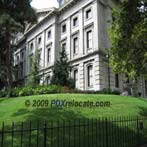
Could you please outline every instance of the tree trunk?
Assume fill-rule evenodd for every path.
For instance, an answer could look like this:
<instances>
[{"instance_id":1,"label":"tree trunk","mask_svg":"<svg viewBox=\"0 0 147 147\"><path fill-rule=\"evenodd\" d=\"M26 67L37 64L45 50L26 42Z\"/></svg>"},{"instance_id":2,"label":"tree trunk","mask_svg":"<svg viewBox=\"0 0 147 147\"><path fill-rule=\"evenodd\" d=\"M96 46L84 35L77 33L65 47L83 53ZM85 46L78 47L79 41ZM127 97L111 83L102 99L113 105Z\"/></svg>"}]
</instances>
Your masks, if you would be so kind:
<instances>
[{"instance_id":1,"label":"tree trunk","mask_svg":"<svg viewBox=\"0 0 147 147\"><path fill-rule=\"evenodd\" d=\"M11 42L10 37L10 33L8 30L6 34L7 36L6 43L7 41L6 48L6 63L7 77L7 83L8 93L8 97L10 97L10 91L12 86L12 82L11 69L11 53L10 48L11 50L10 40Z\"/></svg>"},{"instance_id":2,"label":"tree trunk","mask_svg":"<svg viewBox=\"0 0 147 147\"><path fill-rule=\"evenodd\" d=\"M1 51L2 49L0 47L0 72L2 71L1 68L2 65L1 60ZM1 73L0 74L1 76ZM0 78L1 80L1 77Z\"/></svg>"}]
</instances>

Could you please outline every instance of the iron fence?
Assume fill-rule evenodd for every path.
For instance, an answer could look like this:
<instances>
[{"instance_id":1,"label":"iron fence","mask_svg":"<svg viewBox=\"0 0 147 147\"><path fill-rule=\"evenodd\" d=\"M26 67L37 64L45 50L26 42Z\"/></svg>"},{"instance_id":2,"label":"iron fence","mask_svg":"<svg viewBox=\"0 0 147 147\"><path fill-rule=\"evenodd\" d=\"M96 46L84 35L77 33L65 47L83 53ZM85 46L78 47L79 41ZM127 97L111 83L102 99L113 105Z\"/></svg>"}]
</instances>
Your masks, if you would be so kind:
<instances>
[{"instance_id":1,"label":"iron fence","mask_svg":"<svg viewBox=\"0 0 147 147\"><path fill-rule=\"evenodd\" d=\"M133 117L118 117L116 118L109 118L87 119L72 120L70 121L60 120L56 122L52 121L48 122L37 121L23 122L18 124L13 122L11 126L7 125L3 122L2 126L0 130L0 147L137 147L147 143L147 118Z\"/></svg>"}]
</instances>

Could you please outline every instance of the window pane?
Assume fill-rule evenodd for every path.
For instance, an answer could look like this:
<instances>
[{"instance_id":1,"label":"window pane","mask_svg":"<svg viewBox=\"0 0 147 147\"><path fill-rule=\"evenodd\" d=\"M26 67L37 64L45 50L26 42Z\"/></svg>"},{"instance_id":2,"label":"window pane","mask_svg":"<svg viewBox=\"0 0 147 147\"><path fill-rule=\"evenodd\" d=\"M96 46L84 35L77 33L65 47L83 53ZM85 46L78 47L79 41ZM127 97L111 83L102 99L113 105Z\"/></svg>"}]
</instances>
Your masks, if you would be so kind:
<instances>
[{"instance_id":1,"label":"window pane","mask_svg":"<svg viewBox=\"0 0 147 147\"><path fill-rule=\"evenodd\" d=\"M78 38L77 37L73 39L73 50L74 54L77 54L78 52Z\"/></svg>"},{"instance_id":2,"label":"window pane","mask_svg":"<svg viewBox=\"0 0 147 147\"><path fill-rule=\"evenodd\" d=\"M65 33L66 31L66 25L65 23L62 27L62 33Z\"/></svg>"},{"instance_id":3,"label":"window pane","mask_svg":"<svg viewBox=\"0 0 147 147\"><path fill-rule=\"evenodd\" d=\"M47 85L50 85L51 83L51 79L49 75L46 79Z\"/></svg>"},{"instance_id":4,"label":"window pane","mask_svg":"<svg viewBox=\"0 0 147 147\"><path fill-rule=\"evenodd\" d=\"M86 19L88 19L92 17L91 9L90 9L86 11Z\"/></svg>"},{"instance_id":5,"label":"window pane","mask_svg":"<svg viewBox=\"0 0 147 147\"><path fill-rule=\"evenodd\" d=\"M51 57L51 49L49 48L47 52L47 62L50 63Z\"/></svg>"},{"instance_id":6,"label":"window pane","mask_svg":"<svg viewBox=\"0 0 147 147\"><path fill-rule=\"evenodd\" d=\"M51 38L51 31L52 30L48 31L48 37L47 35L48 39Z\"/></svg>"},{"instance_id":7,"label":"window pane","mask_svg":"<svg viewBox=\"0 0 147 147\"><path fill-rule=\"evenodd\" d=\"M74 76L75 86L77 89L78 84L77 86L78 82L78 70L74 70Z\"/></svg>"},{"instance_id":8,"label":"window pane","mask_svg":"<svg viewBox=\"0 0 147 147\"><path fill-rule=\"evenodd\" d=\"M73 19L73 26L77 26L78 24L78 18L77 17Z\"/></svg>"},{"instance_id":9,"label":"window pane","mask_svg":"<svg viewBox=\"0 0 147 147\"><path fill-rule=\"evenodd\" d=\"M66 50L66 43L62 43L61 48L62 50Z\"/></svg>"},{"instance_id":10,"label":"window pane","mask_svg":"<svg viewBox=\"0 0 147 147\"><path fill-rule=\"evenodd\" d=\"M87 32L87 48L92 48L92 31L91 30Z\"/></svg>"},{"instance_id":11,"label":"window pane","mask_svg":"<svg viewBox=\"0 0 147 147\"><path fill-rule=\"evenodd\" d=\"M38 38L38 44L41 44L41 38L42 37Z\"/></svg>"},{"instance_id":12,"label":"window pane","mask_svg":"<svg viewBox=\"0 0 147 147\"><path fill-rule=\"evenodd\" d=\"M38 55L38 65L40 65L41 61L41 52L39 52Z\"/></svg>"},{"instance_id":13,"label":"window pane","mask_svg":"<svg viewBox=\"0 0 147 147\"><path fill-rule=\"evenodd\" d=\"M92 66L88 66L87 70L88 80L88 87L92 86L93 84L93 77L92 70L93 70Z\"/></svg>"}]
</instances>

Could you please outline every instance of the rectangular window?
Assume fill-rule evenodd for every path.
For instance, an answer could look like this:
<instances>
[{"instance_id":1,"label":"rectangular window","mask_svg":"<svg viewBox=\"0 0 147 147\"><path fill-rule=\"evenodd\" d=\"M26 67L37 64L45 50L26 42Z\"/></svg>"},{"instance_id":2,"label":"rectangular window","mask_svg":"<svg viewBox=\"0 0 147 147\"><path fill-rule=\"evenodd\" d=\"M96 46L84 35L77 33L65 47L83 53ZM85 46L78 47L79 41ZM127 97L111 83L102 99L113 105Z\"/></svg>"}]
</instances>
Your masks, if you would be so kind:
<instances>
[{"instance_id":1,"label":"rectangular window","mask_svg":"<svg viewBox=\"0 0 147 147\"><path fill-rule=\"evenodd\" d=\"M19 55L17 55L16 63L17 62L18 64L19 60Z\"/></svg>"},{"instance_id":2,"label":"rectangular window","mask_svg":"<svg viewBox=\"0 0 147 147\"><path fill-rule=\"evenodd\" d=\"M23 61L24 57L24 52L22 52L21 54L21 58Z\"/></svg>"},{"instance_id":3,"label":"rectangular window","mask_svg":"<svg viewBox=\"0 0 147 147\"><path fill-rule=\"evenodd\" d=\"M66 50L66 43L64 43L66 42L62 43L61 48L62 50Z\"/></svg>"},{"instance_id":4,"label":"rectangular window","mask_svg":"<svg viewBox=\"0 0 147 147\"><path fill-rule=\"evenodd\" d=\"M78 25L78 17L75 17L73 20L73 25L74 27Z\"/></svg>"},{"instance_id":5,"label":"rectangular window","mask_svg":"<svg viewBox=\"0 0 147 147\"><path fill-rule=\"evenodd\" d=\"M88 30L86 37L87 35L87 49L92 49L92 30L91 30L89 32Z\"/></svg>"},{"instance_id":6,"label":"rectangular window","mask_svg":"<svg viewBox=\"0 0 147 147\"><path fill-rule=\"evenodd\" d=\"M78 70L74 70L74 76L75 86L77 89L78 84L77 86L78 82Z\"/></svg>"},{"instance_id":7,"label":"rectangular window","mask_svg":"<svg viewBox=\"0 0 147 147\"><path fill-rule=\"evenodd\" d=\"M115 74L115 87L118 88L119 88L119 75L117 74Z\"/></svg>"},{"instance_id":8,"label":"rectangular window","mask_svg":"<svg viewBox=\"0 0 147 147\"><path fill-rule=\"evenodd\" d=\"M51 37L51 30L49 30L47 34L47 38L50 39Z\"/></svg>"},{"instance_id":9,"label":"rectangular window","mask_svg":"<svg viewBox=\"0 0 147 147\"><path fill-rule=\"evenodd\" d=\"M66 31L66 24L62 25L62 33L65 33Z\"/></svg>"},{"instance_id":10,"label":"rectangular window","mask_svg":"<svg viewBox=\"0 0 147 147\"><path fill-rule=\"evenodd\" d=\"M30 69L32 69L32 66L33 66L33 56L31 56L29 57L29 62L31 62L29 63L30 64ZM31 70L30 70L31 71Z\"/></svg>"},{"instance_id":11,"label":"rectangular window","mask_svg":"<svg viewBox=\"0 0 147 147\"><path fill-rule=\"evenodd\" d=\"M48 48L47 51L47 63L50 63L51 59L51 48Z\"/></svg>"},{"instance_id":12,"label":"rectangular window","mask_svg":"<svg viewBox=\"0 0 147 147\"><path fill-rule=\"evenodd\" d=\"M41 61L41 50L38 54L38 64L40 67Z\"/></svg>"},{"instance_id":13,"label":"rectangular window","mask_svg":"<svg viewBox=\"0 0 147 147\"><path fill-rule=\"evenodd\" d=\"M86 19L90 19L92 16L92 10L90 9L89 8L86 12Z\"/></svg>"},{"instance_id":14,"label":"rectangular window","mask_svg":"<svg viewBox=\"0 0 147 147\"><path fill-rule=\"evenodd\" d=\"M24 71L23 66L23 61L20 65L20 73L21 79L23 76L23 69Z\"/></svg>"},{"instance_id":15,"label":"rectangular window","mask_svg":"<svg viewBox=\"0 0 147 147\"><path fill-rule=\"evenodd\" d=\"M38 44L41 44L41 37L39 37L38 40Z\"/></svg>"},{"instance_id":16,"label":"rectangular window","mask_svg":"<svg viewBox=\"0 0 147 147\"><path fill-rule=\"evenodd\" d=\"M93 85L93 73L92 75L93 68L91 64L89 67L88 65L87 71L87 75L88 79L87 83L88 81L88 87L94 86Z\"/></svg>"},{"instance_id":17,"label":"rectangular window","mask_svg":"<svg viewBox=\"0 0 147 147\"><path fill-rule=\"evenodd\" d=\"M30 46L30 51L34 50L33 49L33 43L31 43Z\"/></svg>"},{"instance_id":18,"label":"rectangular window","mask_svg":"<svg viewBox=\"0 0 147 147\"><path fill-rule=\"evenodd\" d=\"M78 53L78 37L74 37L76 38L73 38L73 53L76 54Z\"/></svg>"}]
</instances>

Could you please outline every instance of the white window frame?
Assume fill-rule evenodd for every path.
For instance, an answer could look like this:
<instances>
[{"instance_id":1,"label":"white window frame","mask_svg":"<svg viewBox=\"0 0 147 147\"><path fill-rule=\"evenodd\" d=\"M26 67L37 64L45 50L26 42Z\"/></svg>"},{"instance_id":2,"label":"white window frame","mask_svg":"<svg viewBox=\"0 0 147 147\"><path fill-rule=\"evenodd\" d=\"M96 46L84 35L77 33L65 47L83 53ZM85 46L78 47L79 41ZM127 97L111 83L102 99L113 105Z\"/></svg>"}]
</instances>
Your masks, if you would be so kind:
<instances>
[{"instance_id":1,"label":"white window frame","mask_svg":"<svg viewBox=\"0 0 147 147\"><path fill-rule=\"evenodd\" d=\"M77 33L73 35L72 38L72 51L73 57L77 56L79 53L79 33ZM74 42L75 43L74 41L77 37L77 45L75 46ZM75 48L76 46L78 48ZM76 52L74 52L75 49Z\"/></svg>"},{"instance_id":2,"label":"white window frame","mask_svg":"<svg viewBox=\"0 0 147 147\"><path fill-rule=\"evenodd\" d=\"M50 65L51 63L51 51L52 49L50 44L48 47L47 45L47 65ZM50 49L50 53L49 55L49 51Z\"/></svg>"},{"instance_id":3,"label":"white window frame","mask_svg":"<svg viewBox=\"0 0 147 147\"><path fill-rule=\"evenodd\" d=\"M64 34L67 32L67 24L66 22L65 22L61 24L61 33ZM65 25L66 29L63 33L63 25L64 27Z\"/></svg>"},{"instance_id":4,"label":"white window frame","mask_svg":"<svg viewBox=\"0 0 147 147\"><path fill-rule=\"evenodd\" d=\"M86 75L86 89L90 89L90 88L93 88L94 85L94 67L92 63L86 65L85 67L86 67L86 69L85 72L87 73L85 74ZM91 75L89 75L88 71L89 72L88 69L89 67L92 67ZM92 84L89 84L90 80ZM89 79L91 77L91 79ZM89 77L89 76L91 76Z\"/></svg>"},{"instance_id":5,"label":"white window frame","mask_svg":"<svg viewBox=\"0 0 147 147\"><path fill-rule=\"evenodd\" d=\"M86 49L86 51L84 52L89 53L93 51L93 42L94 44L93 38L94 40L93 33L93 25L85 29L85 44L84 42ZM91 47L88 47L88 40L87 36L88 38L87 34L90 30L92 34L90 35L92 35L91 38L92 36L91 41Z\"/></svg>"},{"instance_id":6,"label":"white window frame","mask_svg":"<svg viewBox=\"0 0 147 147\"><path fill-rule=\"evenodd\" d=\"M34 43L32 41L29 46L30 50L30 52L32 52L34 48Z\"/></svg>"},{"instance_id":7,"label":"white window frame","mask_svg":"<svg viewBox=\"0 0 147 147\"><path fill-rule=\"evenodd\" d=\"M38 44L39 46L42 42L42 37L40 37L42 36L38 37L37 41L38 39Z\"/></svg>"},{"instance_id":8,"label":"white window frame","mask_svg":"<svg viewBox=\"0 0 147 147\"><path fill-rule=\"evenodd\" d=\"M38 55L40 55L40 59L38 60L38 64L40 68L42 64L41 63L42 62L42 48L38 49ZM39 57L38 58L39 58Z\"/></svg>"},{"instance_id":9,"label":"white window frame","mask_svg":"<svg viewBox=\"0 0 147 147\"><path fill-rule=\"evenodd\" d=\"M75 88L78 88L78 86L79 78L78 80L79 76L78 73L79 73L78 68L74 68L76 69L73 69L73 78L75 82ZM77 71L76 75L77 74L76 76L78 77L75 77L75 71L76 73Z\"/></svg>"},{"instance_id":10,"label":"white window frame","mask_svg":"<svg viewBox=\"0 0 147 147\"><path fill-rule=\"evenodd\" d=\"M50 40L52 36L52 30L50 29L48 30L47 31L47 40ZM50 35L49 37L49 33L50 31Z\"/></svg>"},{"instance_id":11,"label":"white window frame","mask_svg":"<svg viewBox=\"0 0 147 147\"><path fill-rule=\"evenodd\" d=\"M93 13L92 9L93 11L92 6L91 6L87 8L86 7L84 14L85 12L85 19L86 21L92 19L93 15ZM91 13L91 16L87 18L87 13L90 9Z\"/></svg>"},{"instance_id":12,"label":"white window frame","mask_svg":"<svg viewBox=\"0 0 147 147\"><path fill-rule=\"evenodd\" d=\"M65 44L66 46L65 47L65 51L67 51L67 42L66 40L62 40L61 43L60 47L61 45L61 52L63 48L63 44Z\"/></svg>"},{"instance_id":13,"label":"white window frame","mask_svg":"<svg viewBox=\"0 0 147 147\"><path fill-rule=\"evenodd\" d=\"M72 27L74 28L78 26L79 24L79 17L78 16L74 16L72 19ZM77 23L78 24L74 25L74 20L77 19Z\"/></svg>"},{"instance_id":14,"label":"white window frame","mask_svg":"<svg viewBox=\"0 0 147 147\"><path fill-rule=\"evenodd\" d=\"M79 40L78 36L74 36L76 37L73 37L73 55L77 55L78 54L79 46Z\"/></svg>"}]
</instances>

